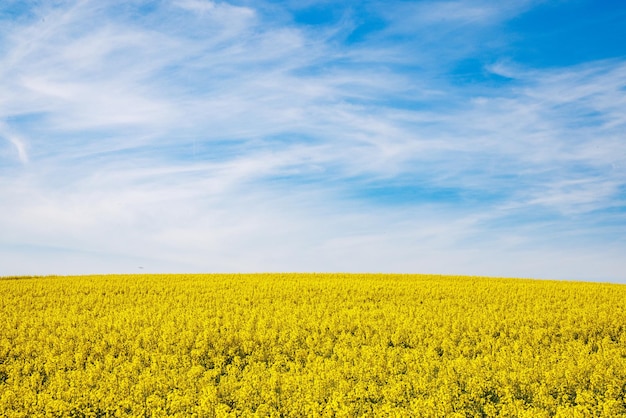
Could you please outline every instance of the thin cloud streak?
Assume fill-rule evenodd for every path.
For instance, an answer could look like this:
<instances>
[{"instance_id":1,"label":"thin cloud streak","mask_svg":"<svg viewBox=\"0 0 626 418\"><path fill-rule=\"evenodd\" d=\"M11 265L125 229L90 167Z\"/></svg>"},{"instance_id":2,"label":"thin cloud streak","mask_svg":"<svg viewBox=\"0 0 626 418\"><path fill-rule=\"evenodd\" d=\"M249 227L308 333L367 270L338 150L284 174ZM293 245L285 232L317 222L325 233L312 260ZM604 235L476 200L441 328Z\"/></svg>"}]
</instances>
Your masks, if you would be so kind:
<instances>
[{"instance_id":1,"label":"thin cloud streak","mask_svg":"<svg viewBox=\"0 0 626 418\"><path fill-rule=\"evenodd\" d=\"M14 148L17 157L19 161L23 164L27 163L29 159L28 154L26 148L26 144L24 140L10 131L5 124L0 121L0 137L9 142Z\"/></svg>"}]
</instances>

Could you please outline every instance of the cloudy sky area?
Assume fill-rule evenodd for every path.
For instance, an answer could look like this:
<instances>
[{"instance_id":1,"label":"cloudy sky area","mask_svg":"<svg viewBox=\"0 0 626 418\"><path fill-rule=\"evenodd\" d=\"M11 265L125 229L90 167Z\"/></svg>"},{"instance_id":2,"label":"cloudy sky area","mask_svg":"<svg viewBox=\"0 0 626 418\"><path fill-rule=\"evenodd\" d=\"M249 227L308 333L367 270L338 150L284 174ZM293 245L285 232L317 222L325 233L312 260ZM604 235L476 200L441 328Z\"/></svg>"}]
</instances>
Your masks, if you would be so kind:
<instances>
[{"instance_id":1,"label":"cloudy sky area","mask_svg":"<svg viewBox=\"0 0 626 418\"><path fill-rule=\"evenodd\" d=\"M295 0L276 1L136 0L3 0L0 4L0 275L85 273L311 271L402 272L506 276L626 282L626 3L620 1L576 0L355 1Z\"/></svg>"}]
</instances>

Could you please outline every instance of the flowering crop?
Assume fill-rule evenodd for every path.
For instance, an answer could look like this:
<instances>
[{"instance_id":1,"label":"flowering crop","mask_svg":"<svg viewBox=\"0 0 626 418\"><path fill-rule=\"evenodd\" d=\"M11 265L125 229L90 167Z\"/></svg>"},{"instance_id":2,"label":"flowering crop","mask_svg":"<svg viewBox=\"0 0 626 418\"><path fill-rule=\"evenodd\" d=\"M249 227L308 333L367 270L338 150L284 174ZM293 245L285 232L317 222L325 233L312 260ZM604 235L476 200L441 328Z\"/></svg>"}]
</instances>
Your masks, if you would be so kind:
<instances>
[{"instance_id":1,"label":"flowering crop","mask_svg":"<svg viewBox=\"0 0 626 418\"><path fill-rule=\"evenodd\" d=\"M0 417L54 416L116 417L208 416L400 416L453 417L512 416L522 417L577 416L626 416L626 285L467 277L367 274L253 274L249 275L159 275L52 277L0 279Z\"/></svg>"}]
</instances>

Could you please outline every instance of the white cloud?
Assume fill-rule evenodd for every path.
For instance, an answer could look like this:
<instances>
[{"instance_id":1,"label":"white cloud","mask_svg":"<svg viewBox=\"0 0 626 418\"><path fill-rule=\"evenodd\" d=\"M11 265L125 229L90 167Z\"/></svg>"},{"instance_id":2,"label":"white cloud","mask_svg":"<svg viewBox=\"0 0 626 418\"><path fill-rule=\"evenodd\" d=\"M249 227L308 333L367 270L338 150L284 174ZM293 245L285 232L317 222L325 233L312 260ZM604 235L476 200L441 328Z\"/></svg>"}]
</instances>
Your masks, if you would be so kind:
<instances>
[{"instance_id":1,"label":"white cloud","mask_svg":"<svg viewBox=\"0 0 626 418\"><path fill-rule=\"evenodd\" d=\"M221 2L217 3L213 1L205 0L180 0L173 3L177 6L183 9L197 13L204 17L209 16L217 20L228 19L228 23L232 25L232 19L245 22L256 16L255 11L251 8L232 5L225 2Z\"/></svg>"},{"instance_id":2,"label":"white cloud","mask_svg":"<svg viewBox=\"0 0 626 418\"><path fill-rule=\"evenodd\" d=\"M377 11L388 20L389 25L386 29L386 33L419 33L428 37L429 41L437 38L443 45L450 35L457 37L461 32L472 37L477 33L468 31L492 27L514 17L518 16L540 2L532 0L516 0L504 2L499 2L476 0L463 0L441 1L431 1L408 2L397 4L392 7L383 2L378 5Z\"/></svg>"},{"instance_id":3,"label":"white cloud","mask_svg":"<svg viewBox=\"0 0 626 418\"><path fill-rule=\"evenodd\" d=\"M26 141L19 136L14 133L0 120L0 138L1 138L9 142L14 148L16 157L20 162L24 164L28 162L29 158L27 151L27 145Z\"/></svg>"}]
</instances>

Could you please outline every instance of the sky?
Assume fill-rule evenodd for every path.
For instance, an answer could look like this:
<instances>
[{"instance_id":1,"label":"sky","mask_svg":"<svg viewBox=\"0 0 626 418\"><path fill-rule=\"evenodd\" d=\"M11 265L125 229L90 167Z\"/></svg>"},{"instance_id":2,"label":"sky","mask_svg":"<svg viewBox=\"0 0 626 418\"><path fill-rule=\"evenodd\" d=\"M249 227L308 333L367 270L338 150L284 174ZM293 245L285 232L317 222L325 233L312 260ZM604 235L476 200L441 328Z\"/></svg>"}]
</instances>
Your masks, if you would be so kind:
<instances>
[{"instance_id":1,"label":"sky","mask_svg":"<svg viewBox=\"0 0 626 418\"><path fill-rule=\"evenodd\" d=\"M377 272L478 275L626 283L626 2L619 0L507 0L398 1L256 0L222 1L194 0L3 0L0 4L0 275L30 275L119 273L304 272Z\"/></svg>"}]
</instances>

